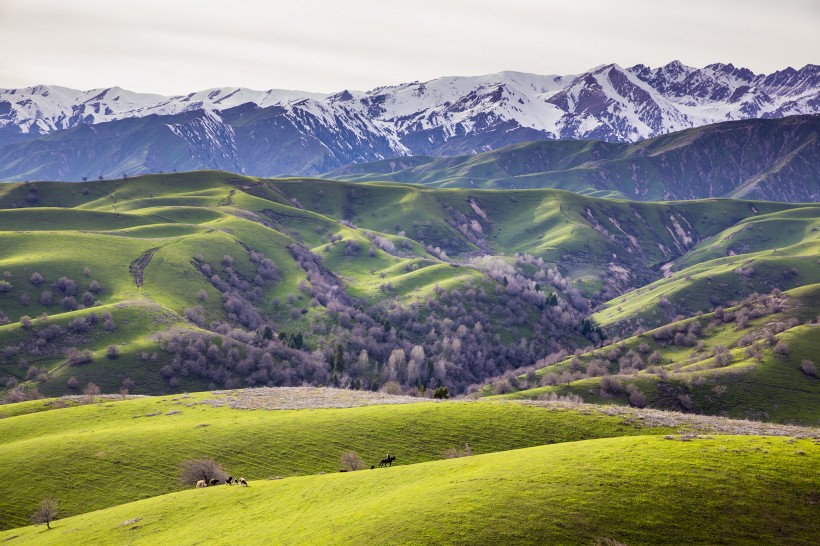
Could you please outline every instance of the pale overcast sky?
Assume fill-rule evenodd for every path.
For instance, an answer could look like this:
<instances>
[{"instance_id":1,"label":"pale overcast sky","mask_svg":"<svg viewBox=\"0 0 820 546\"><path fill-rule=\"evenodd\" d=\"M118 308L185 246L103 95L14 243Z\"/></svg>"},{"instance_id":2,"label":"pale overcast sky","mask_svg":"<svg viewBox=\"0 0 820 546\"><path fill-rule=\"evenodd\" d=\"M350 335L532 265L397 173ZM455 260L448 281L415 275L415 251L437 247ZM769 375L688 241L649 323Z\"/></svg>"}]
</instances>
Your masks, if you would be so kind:
<instances>
[{"instance_id":1,"label":"pale overcast sky","mask_svg":"<svg viewBox=\"0 0 820 546\"><path fill-rule=\"evenodd\" d=\"M86 89L117 85L134 91L176 94L213 87L234 86L330 92L346 89L360 89L450 75L476 75L509 70L548 74L573 74L610 61L625 66L641 63L656 67L675 59L699 67L719 60L766 73L789 66L797 68L820 61L820 0L593 0L573 1L531 0L302 0L281 2L276 0L134 0L0 0L0 88L23 87L40 83Z\"/></svg>"}]
</instances>

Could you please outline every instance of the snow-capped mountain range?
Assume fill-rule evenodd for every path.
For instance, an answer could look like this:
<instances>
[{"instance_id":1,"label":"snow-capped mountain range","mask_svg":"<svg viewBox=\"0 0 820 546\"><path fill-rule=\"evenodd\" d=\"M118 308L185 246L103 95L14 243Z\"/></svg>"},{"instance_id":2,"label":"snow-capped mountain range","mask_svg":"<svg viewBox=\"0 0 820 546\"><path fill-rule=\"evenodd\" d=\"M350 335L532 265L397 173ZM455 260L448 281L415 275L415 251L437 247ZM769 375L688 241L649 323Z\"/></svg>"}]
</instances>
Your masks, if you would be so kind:
<instances>
[{"instance_id":1,"label":"snow-capped mountain range","mask_svg":"<svg viewBox=\"0 0 820 546\"><path fill-rule=\"evenodd\" d=\"M0 179L42 178L71 179L90 176L192 168L220 168L258 175L317 174L346 164L407 155L444 156L485 151L516 142L547 139L589 139L616 142L634 142L678 130L731 120L820 113L820 65L808 65L798 70L789 68L766 75L722 63L694 69L676 61L655 69L642 65L625 68L613 64L600 66L579 75L549 76L510 72L474 77L450 77L374 89L323 94L281 90L257 91L240 88L218 88L172 97L132 92L118 88L79 91L50 85L0 91L0 161ZM133 136L138 127L142 138Z\"/></svg>"}]
</instances>

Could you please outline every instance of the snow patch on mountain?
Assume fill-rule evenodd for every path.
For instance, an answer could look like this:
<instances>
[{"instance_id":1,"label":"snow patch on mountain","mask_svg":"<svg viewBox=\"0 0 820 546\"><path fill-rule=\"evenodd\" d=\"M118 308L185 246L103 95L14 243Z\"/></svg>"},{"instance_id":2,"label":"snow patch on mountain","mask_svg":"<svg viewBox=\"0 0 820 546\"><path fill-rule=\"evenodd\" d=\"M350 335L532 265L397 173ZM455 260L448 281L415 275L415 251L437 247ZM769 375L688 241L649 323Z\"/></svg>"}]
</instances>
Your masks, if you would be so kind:
<instances>
[{"instance_id":1,"label":"snow patch on mountain","mask_svg":"<svg viewBox=\"0 0 820 546\"><path fill-rule=\"evenodd\" d=\"M439 78L361 91L345 90L332 94L279 90L258 91L242 88L215 88L172 97L128 91L117 87L80 91L57 86L38 86L21 89L0 89L0 138L27 139L65 129L132 118L196 114L198 124L186 119L166 123L198 157L219 151L226 161L235 154L234 129L223 121L229 110L248 107L275 113L271 131L297 130L306 146L310 141L326 148L330 162L370 161L381 157L424 154L443 155L484 151L515 142L540 139L590 139L614 142L634 142L678 130L731 120L820 113L820 67L810 64L798 70L790 68L766 75L720 62L697 69L675 61L661 67L602 65L580 74L562 76L506 72L481 76Z\"/></svg>"}]
</instances>

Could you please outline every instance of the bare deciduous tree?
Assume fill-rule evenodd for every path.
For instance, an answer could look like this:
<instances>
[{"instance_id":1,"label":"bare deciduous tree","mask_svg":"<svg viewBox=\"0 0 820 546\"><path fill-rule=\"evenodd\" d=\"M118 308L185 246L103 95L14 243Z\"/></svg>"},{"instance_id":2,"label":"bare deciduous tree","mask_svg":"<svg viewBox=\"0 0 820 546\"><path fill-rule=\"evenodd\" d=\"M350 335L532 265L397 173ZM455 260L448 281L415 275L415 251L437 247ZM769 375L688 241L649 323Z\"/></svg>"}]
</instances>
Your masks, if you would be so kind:
<instances>
[{"instance_id":1,"label":"bare deciduous tree","mask_svg":"<svg viewBox=\"0 0 820 546\"><path fill-rule=\"evenodd\" d=\"M364 469L365 465L361 458L360 458L356 452L351 450L344 453L340 456L340 468L344 470L354 471Z\"/></svg>"},{"instance_id":2,"label":"bare deciduous tree","mask_svg":"<svg viewBox=\"0 0 820 546\"><path fill-rule=\"evenodd\" d=\"M215 478L222 482L226 479L227 475L221 465L212 459L206 458L204 459L193 459L184 461L181 465L181 469L180 480L183 485L193 486L200 480L204 480L206 483Z\"/></svg>"},{"instance_id":3,"label":"bare deciduous tree","mask_svg":"<svg viewBox=\"0 0 820 546\"><path fill-rule=\"evenodd\" d=\"M56 519L58 514L59 503L55 499L47 498L42 500L39 507L32 515L32 521L37 524L45 523L50 530L50 523Z\"/></svg>"}]
</instances>

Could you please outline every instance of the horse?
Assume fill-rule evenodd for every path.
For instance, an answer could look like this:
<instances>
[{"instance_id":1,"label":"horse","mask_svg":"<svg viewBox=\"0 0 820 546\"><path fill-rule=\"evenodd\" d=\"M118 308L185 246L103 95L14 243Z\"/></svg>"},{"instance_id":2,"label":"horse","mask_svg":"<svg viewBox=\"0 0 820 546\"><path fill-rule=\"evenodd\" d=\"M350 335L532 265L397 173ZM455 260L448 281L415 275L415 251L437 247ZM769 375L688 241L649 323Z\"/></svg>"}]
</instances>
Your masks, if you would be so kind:
<instances>
[{"instance_id":1,"label":"horse","mask_svg":"<svg viewBox=\"0 0 820 546\"><path fill-rule=\"evenodd\" d=\"M396 461L396 456L392 456L388 455L388 457L384 459L381 460L378 466L380 467L385 466L392 466L392 462Z\"/></svg>"}]
</instances>

